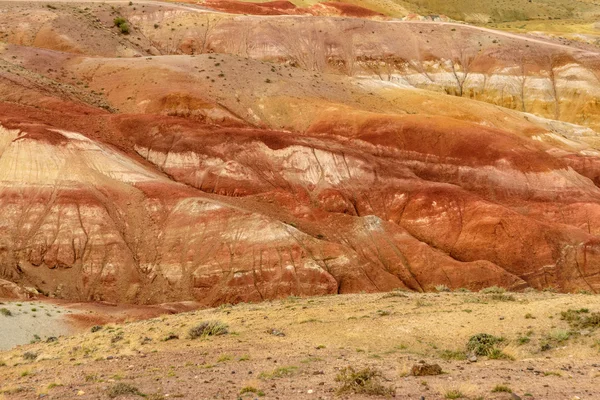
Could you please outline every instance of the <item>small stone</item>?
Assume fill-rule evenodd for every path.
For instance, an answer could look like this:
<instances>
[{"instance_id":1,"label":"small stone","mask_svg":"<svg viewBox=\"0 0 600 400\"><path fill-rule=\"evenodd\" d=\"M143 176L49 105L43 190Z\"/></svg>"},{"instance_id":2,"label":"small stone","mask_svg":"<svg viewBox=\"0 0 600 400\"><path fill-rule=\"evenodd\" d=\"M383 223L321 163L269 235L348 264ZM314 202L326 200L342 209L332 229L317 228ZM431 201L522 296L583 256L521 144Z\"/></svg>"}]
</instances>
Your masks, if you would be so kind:
<instances>
[{"instance_id":1,"label":"small stone","mask_svg":"<svg viewBox=\"0 0 600 400\"><path fill-rule=\"evenodd\" d=\"M469 356L468 361L472 363L477 362L477 357L474 355L470 357Z\"/></svg>"},{"instance_id":2,"label":"small stone","mask_svg":"<svg viewBox=\"0 0 600 400\"><path fill-rule=\"evenodd\" d=\"M526 370L533 371L534 369L534 367L530 366L526 368L528 369Z\"/></svg>"},{"instance_id":3,"label":"small stone","mask_svg":"<svg viewBox=\"0 0 600 400\"><path fill-rule=\"evenodd\" d=\"M82 396L86 393L82 390L79 390L77 393L77 396Z\"/></svg>"},{"instance_id":4,"label":"small stone","mask_svg":"<svg viewBox=\"0 0 600 400\"><path fill-rule=\"evenodd\" d=\"M273 328L269 328L266 332L274 336L282 337L286 336L284 332L280 330Z\"/></svg>"},{"instance_id":5,"label":"small stone","mask_svg":"<svg viewBox=\"0 0 600 400\"><path fill-rule=\"evenodd\" d=\"M504 320L505 318L506 317L503 316L499 317L499 320Z\"/></svg>"},{"instance_id":6,"label":"small stone","mask_svg":"<svg viewBox=\"0 0 600 400\"><path fill-rule=\"evenodd\" d=\"M511 393L511 400L522 400L520 396L516 395L515 393Z\"/></svg>"},{"instance_id":7,"label":"small stone","mask_svg":"<svg viewBox=\"0 0 600 400\"><path fill-rule=\"evenodd\" d=\"M308 394L312 394L314 391L311 389L307 391Z\"/></svg>"}]
</instances>

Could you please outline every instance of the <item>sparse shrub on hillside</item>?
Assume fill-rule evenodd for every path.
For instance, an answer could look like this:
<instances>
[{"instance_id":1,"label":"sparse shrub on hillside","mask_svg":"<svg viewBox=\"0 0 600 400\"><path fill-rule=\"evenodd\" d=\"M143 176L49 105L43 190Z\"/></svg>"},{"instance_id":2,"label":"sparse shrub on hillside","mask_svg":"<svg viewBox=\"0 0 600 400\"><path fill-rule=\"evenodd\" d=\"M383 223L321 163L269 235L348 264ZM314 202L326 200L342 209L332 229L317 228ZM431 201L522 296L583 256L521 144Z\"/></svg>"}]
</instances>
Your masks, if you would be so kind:
<instances>
[{"instance_id":1,"label":"sparse shrub on hillside","mask_svg":"<svg viewBox=\"0 0 600 400\"><path fill-rule=\"evenodd\" d=\"M128 24L126 19L122 17L116 17L113 21L114 25L119 28L120 32L123 34L128 34L130 33L130 29L129 24Z\"/></svg>"},{"instance_id":2,"label":"sparse shrub on hillside","mask_svg":"<svg viewBox=\"0 0 600 400\"><path fill-rule=\"evenodd\" d=\"M123 340L124 338L124 333L122 332L117 332L111 339L111 343L113 344Z\"/></svg>"},{"instance_id":3,"label":"sparse shrub on hillside","mask_svg":"<svg viewBox=\"0 0 600 400\"><path fill-rule=\"evenodd\" d=\"M590 313L589 310L590 309L582 308L578 310L570 309L561 313L561 320L565 321L572 327L578 329L594 329L600 327L600 312L596 312Z\"/></svg>"},{"instance_id":4,"label":"sparse shrub on hillside","mask_svg":"<svg viewBox=\"0 0 600 400\"><path fill-rule=\"evenodd\" d=\"M280 367L270 372L262 372L259 376L259 378L264 379L270 379L281 378L290 376L294 375L297 371L299 367L293 366L287 366L283 367Z\"/></svg>"},{"instance_id":5,"label":"sparse shrub on hillside","mask_svg":"<svg viewBox=\"0 0 600 400\"><path fill-rule=\"evenodd\" d=\"M407 295L399 291L394 291L385 294L380 298L383 299L397 297L401 297L405 298L409 297Z\"/></svg>"},{"instance_id":6,"label":"sparse shrub on hillside","mask_svg":"<svg viewBox=\"0 0 600 400\"><path fill-rule=\"evenodd\" d=\"M338 394L360 394L386 396L392 396L395 392L394 388L385 386L381 383L382 375L378 369L370 367L365 368L360 370L356 370L352 367L346 367L340 371L335 380L341 384L337 391Z\"/></svg>"},{"instance_id":7,"label":"sparse shrub on hillside","mask_svg":"<svg viewBox=\"0 0 600 400\"><path fill-rule=\"evenodd\" d=\"M573 333L569 331L565 330L554 330L543 337L543 338L540 342L540 351L546 351L550 350L556 346L570 339Z\"/></svg>"},{"instance_id":8,"label":"sparse shrub on hillside","mask_svg":"<svg viewBox=\"0 0 600 400\"><path fill-rule=\"evenodd\" d=\"M189 338L192 339L200 338L210 336L216 336L223 335L228 333L228 326L220 321L207 321L201 323L196 326L191 328L188 333Z\"/></svg>"},{"instance_id":9,"label":"sparse shrub on hillside","mask_svg":"<svg viewBox=\"0 0 600 400\"><path fill-rule=\"evenodd\" d=\"M456 389L451 389L446 392L444 396L447 399L458 399L463 398L465 397L463 393L460 390Z\"/></svg>"},{"instance_id":10,"label":"sparse shrub on hillside","mask_svg":"<svg viewBox=\"0 0 600 400\"><path fill-rule=\"evenodd\" d=\"M488 296L490 300L501 301L505 302L510 301L515 301L516 299L512 294L496 293L492 294L491 294Z\"/></svg>"},{"instance_id":11,"label":"sparse shrub on hillside","mask_svg":"<svg viewBox=\"0 0 600 400\"><path fill-rule=\"evenodd\" d=\"M434 287L437 292L449 292L451 291L449 287L445 285L438 285Z\"/></svg>"},{"instance_id":12,"label":"sparse shrub on hillside","mask_svg":"<svg viewBox=\"0 0 600 400\"><path fill-rule=\"evenodd\" d=\"M23 355L24 360L33 361L38 358L38 354L33 352L25 352Z\"/></svg>"},{"instance_id":13,"label":"sparse shrub on hillside","mask_svg":"<svg viewBox=\"0 0 600 400\"><path fill-rule=\"evenodd\" d=\"M441 358L445 360L467 360L466 353L463 351L443 350L440 354L440 358Z\"/></svg>"},{"instance_id":14,"label":"sparse shrub on hillside","mask_svg":"<svg viewBox=\"0 0 600 400\"><path fill-rule=\"evenodd\" d=\"M253 393L260 397L266 396L265 395L265 393L261 390L258 389L251 386L246 386L240 390L240 396L249 393Z\"/></svg>"},{"instance_id":15,"label":"sparse shrub on hillside","mask_svg":"<svg viewBox=\"0 0 600 400\"><path fill-rule=\"evenodd\" d=\"M519 336L517 339L517 344L519 345L523 345L528 343L532 340L527 336Z\"/></svg>"},{"instance_id":16,"label":"sparse shrub on hillside","mask_svg":"<svg viewBox=\"0 0 600 400\"><path fill-rule=\"evenodd\" d=\"M502 343L505 339L484 333L480 333L471 337L467 344L467 351L476 355L483 356L487 356L495 349L497 344Z\"/></svg>"},{"instance_id":17,"label":"sparse shrub on hillside","mask_svg":"<svg viewBox=\"0 0 600 400\"><path fill-rule=\"evenodd\" d=\"M512 391L508 386L504 385L496 385L492 390L493 393L503 393L501 392L508 393L512 393Z\"/></svg>"},{"instance_id":18,"label":"sparse shrub on hillside","mask_svg":"<svg viewBox=\"0 0 600 400\"><path fill-rule=\"evenodd\" d=\"M502 294L506 292L506 289L496 286L492 286L490 287L484 288L480 290L480 293L489 294Z\"/></svg>"},{"instance_id":19,"label":"sparse shrub on hillside","mask_svg":"<svg viewBox=\"0 0 600 400\"><path fill-rule=\"evenodd\" d=\"M113 21L115 26L119 27L127 22L125 18L121 17L116 17Z\"/></svg>"},{"instance_id":20,"label":"sparse shrub on hillside","mask_svg":"<svg viewBox=\"0 0 600 400\"><path fill-rule=\"evenodd\" d=\"M132 385L120 382L110 387L107 391L107 395L111 398L115 398L120 396L135 395L144 397L144 394L140 392L138 388Z\"/></svg>"},{"instance_id":21,"label":"sparse shrub on hillside","mask_svg":"<svg viewBox=\"0 0 600 400\"><path fill-rule=\"evenodd\" d=\"M500 360L514 360L514 357L510 355L505 353L501 350L497 348L492 348L488 353L488 355L487 355L489 359Z\"/></svg>"},{"instance_id":22,"label":"sparse shrub on hillside","mask_svg":"<svg viewBox=\"0 0 600 400\"><path fill-rule=\"evenodd\" d=\"M94 333L99 331L102 330L102 326L96 325L91 328L91 332Z\"/></svg>"},{"instance_id":23,"label":"sparse shrub on hillside","mask_svg":"<svg viewBox=\"0 0 600 400\"><path fill-rule=\"evenodd\" d=\"M170 333L161 340L163 341L167 341L179 339L179 337L178 335L173 333Z\"/></svg>"},{"instance_id":24,"label":"sparse shrub on hillside","mask_svg":"<svg viewBox=\"0 0 600 400\"><path fill-rule=\"evenodd\" d=\"M5 316L9 317L13 315L11 311L6 308L1 308L0 310L0 314L4 315Z\"/></svg>"}]
</instances>

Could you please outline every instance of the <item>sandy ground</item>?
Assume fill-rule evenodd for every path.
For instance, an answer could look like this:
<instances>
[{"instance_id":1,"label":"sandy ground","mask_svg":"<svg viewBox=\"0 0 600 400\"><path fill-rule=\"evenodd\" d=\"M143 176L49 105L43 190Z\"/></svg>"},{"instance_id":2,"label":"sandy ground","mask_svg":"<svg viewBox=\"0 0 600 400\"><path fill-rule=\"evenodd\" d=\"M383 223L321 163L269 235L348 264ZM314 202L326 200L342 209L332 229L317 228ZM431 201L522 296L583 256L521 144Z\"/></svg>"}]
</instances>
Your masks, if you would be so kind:
<instances>
[{"instance_id":1,"label":"sandy ground","mask_svg":"<svg viewBox=\"0 0 600 400\"><path fill-rule=\"evenodd\" d=\"M600 311L600 296L544 293L516 294L453 293L423 294L393 292L386 294L362 294L303 299L295 298L257 304L243 304L189 312L119 325L107 324L99 331L75 335L55 342L26 345L0 354L1 395L6 399L30 399L40 395L50 399L107 399L117 384L127 384L152 399L180 398L189 399L232 399L239 398L302 399L365 398L364 394L337 394L340 384L336 379L343 368L350 366L358 370L368 367L381 371L383 385L392 389L398 399L421 399L467 398L472 399L512 399L510 391L523 399L599 399L600 393L600 329L574 327L560 318L563 311L585 308L591 313ZM479 356L474 363L464 358L469 337L479 333L487 333L503 338L500 360ZM187 336L190 328L209 320L221 322L229 326L229 334L192 340ZM444 373L436 376L411 377L410 368L421 360L440 365ZM34 360L23 355L28 352L34 354ZM130 394L118 398L141 398ZM58 366L62 372L59 377L55 373Z\"/></svg>"},{"instance_id":2,"label":"sandy ground","mask_svg":"<svg viewBox=\"0 0 600 400\"><path fill-rule=\"evenodd\" d=\"M119 305L108 303L71 303L55 300L23 301L0 300L0 310L8 310L9 316L4 311L0 311L0 350L5 350L37 340L44 341L51 337L58 337L66 335L79 333L99 324L115 323L146 319L161 315L173 314L178 312L194 310L199 308L199 304L192 302L183 302L157 305L153 306Z\"/></svg>"},{"instance_id":3,"label":"sandy ground","mask_svg":"<svg viewBox=\"0 0 600 400\"><path fill-rule=\"evenodd\" d=\"M26 344L33 340L45 340L49 337L57 337L74 333L75 329L66 317L74 311L56 305L43 302L32 301L30 302L0 302L0 310L7 310L11 315L5 315L6 311L0 313L0 350L6 350L17 345Z\"/></svg>"}]
</instances>

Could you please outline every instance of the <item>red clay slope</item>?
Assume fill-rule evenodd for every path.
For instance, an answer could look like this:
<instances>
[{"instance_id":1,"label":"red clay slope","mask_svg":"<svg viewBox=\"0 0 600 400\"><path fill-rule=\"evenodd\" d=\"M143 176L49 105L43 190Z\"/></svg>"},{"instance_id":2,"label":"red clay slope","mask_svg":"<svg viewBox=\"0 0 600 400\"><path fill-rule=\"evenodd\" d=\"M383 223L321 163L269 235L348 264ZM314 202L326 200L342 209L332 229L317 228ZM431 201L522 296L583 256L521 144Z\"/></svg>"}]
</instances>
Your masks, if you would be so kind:
<instances>
[{"instance_id":1,"label":"red clay slope","mask_svg":"<svg viewBox=\"0 0 600 400\"><path fill-rule=\"evenodd\" d=\"M314 15L338 15L342 16L363 18L382 17L383 15L367 8L351 4L331 2L318 3L311 7L298 7L289 1L274 1L257 3L231 0L205 0L202 4L207 7L218 11L236 14L263 15L299 15L303 14Z\"/></svg>"}]
</instances>

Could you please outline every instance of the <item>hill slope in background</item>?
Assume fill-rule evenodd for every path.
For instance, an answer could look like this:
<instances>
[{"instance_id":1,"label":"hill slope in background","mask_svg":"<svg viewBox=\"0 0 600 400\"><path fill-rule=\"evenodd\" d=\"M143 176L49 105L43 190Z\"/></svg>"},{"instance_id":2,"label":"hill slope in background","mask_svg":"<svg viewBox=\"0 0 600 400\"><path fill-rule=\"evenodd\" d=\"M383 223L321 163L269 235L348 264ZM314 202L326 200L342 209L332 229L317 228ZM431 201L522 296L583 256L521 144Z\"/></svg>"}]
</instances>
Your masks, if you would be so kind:
<instances>
[{"instance_id":1,"label":"hill slope in background","mask_svg":"<svg viewBox=\"0 0 600 400\"><path fill-rule=\"evenodd\" d=\"M357 19L358 7L277 2L256 6L280 10L311 7L313 14L234 15L221 3L97 2L8 2L2 3L0 49L0 296L25 297L34 293L76 301L98 300L144 304L191 300L210 305L305 295L383 291L399 288L428 292L438 285L474 289L497 285L515 289L552 287L564 291L600 291L600 160L598 151L600 54L593 48L454 23L392 20L370 12ZM117 17L127 22L128 34L114 24Z\"/></svg>"}]
</instances>

